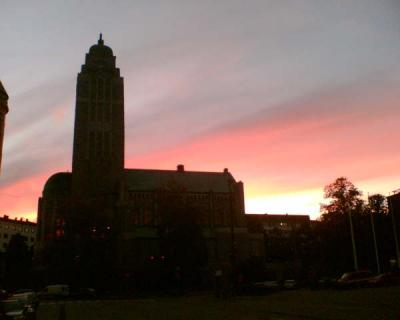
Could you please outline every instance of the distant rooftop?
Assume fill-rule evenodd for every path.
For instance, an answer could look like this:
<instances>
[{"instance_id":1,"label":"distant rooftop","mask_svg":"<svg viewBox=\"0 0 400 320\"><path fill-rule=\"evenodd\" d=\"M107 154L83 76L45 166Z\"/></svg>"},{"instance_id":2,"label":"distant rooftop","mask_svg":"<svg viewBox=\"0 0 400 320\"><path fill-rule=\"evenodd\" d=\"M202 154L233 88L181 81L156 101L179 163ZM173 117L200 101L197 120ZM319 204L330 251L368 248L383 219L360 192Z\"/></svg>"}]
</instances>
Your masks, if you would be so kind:
<instances>
[{"instance_id":1,"label":"distant rooftop","mask_svg":"<svg viewBox=\"0 0 400 320\"><path fill-rule=\"evenodd\" d=\"M309 222L310 220L310 216L308 215L299 215L279 214L251 214L247 213L246 216L247 217L251 219L257 219L262 220L268 222L290 222L295 223L295 222L299 223L304 222Z\"/></svg>"},{"instance_id":2,"label":"distant rooftop","mask_svg":"<svg viewBox=\"0 0 400 320\"><path fill-rule=\"evenodd\" d=\"M21 218L14 217L16 218L11 218L7 215L3 215L2 218L0 215L0 222L6 222L22 224L27 225L27 224L32 226L36 226L36 223L31 221L28 221L30 220L25 218L19 217Z\"/></svg>"}]
</instances>

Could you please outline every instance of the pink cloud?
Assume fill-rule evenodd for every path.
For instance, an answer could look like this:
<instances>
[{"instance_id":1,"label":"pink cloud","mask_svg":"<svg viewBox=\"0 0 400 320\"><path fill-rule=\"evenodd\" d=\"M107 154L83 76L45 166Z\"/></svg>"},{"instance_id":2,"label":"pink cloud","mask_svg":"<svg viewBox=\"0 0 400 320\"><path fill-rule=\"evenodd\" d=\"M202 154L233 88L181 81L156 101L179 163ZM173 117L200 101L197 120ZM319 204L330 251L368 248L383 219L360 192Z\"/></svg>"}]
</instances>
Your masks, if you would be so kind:
<instances>
[{"instance_id":1,"label":"pink cloud","mask_svg":"<svg viewBox=\"0 0 400 320\"><path fill-rule=\"evenodd\" d=\"M193 139L170 148L166 148L150 153L129 158L126 162L128 167L140 167L173 169L177 163L185 163L188 170L219 171L228 166L237 178L244 181L248 189L259 192L277 193L323 187L337 176L346 175L357 181L397 175L400 152L394 148L400 136L395 119L399 119L400 113L397 109L396 97L386 93L368 101L360 98L345 98L337 97L328 101L320 100L311 101L309 106L287 110L285 117L275 116L259 118L254 125L231 127ZM329 104L329 108L320 108L324 104Z\"/></svg>"}]
</instances>

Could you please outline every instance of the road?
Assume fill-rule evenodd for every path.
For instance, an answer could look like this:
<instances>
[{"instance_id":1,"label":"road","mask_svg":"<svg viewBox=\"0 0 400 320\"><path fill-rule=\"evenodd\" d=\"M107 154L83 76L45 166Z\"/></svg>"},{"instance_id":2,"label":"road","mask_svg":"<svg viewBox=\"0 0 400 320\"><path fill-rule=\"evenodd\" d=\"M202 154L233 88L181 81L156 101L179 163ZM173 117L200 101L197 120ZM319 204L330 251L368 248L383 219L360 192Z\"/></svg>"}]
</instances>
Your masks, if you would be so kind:
<instances>
[{"instance_id":1,"label":"road","mask_svg":"<svg viewBox=\"0 0 400 320\"><path fill-rule=\"evenodd\" d=\"M282 320L299 319L322 320L358 320L362 319L375 320L400 320L400 287L387 288L363 289L340 291L329 290L313 291L304 289L274 293L266 296L247 297L237 297L224 300L220 300L211 295L160 298L148 299L77 301L44 302L39 306L37 320L51 320L92 320L116 320L131 319L140 320L159 319L164 320L177 319L236 320Z\"/></svg>"}]
</instances>

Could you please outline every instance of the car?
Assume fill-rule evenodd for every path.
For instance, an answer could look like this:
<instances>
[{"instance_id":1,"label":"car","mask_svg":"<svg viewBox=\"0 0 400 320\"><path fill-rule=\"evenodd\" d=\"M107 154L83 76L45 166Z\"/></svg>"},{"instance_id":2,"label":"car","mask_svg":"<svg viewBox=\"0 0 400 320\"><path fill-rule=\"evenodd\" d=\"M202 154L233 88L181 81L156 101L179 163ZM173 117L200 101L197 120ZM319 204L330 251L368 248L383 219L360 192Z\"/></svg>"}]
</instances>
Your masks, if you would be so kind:
<instances>
[{"instance_id":1,"label":"car","mask_svg":"<svg viewBox=\"0 0 400 320\"><path fill-rule=\"evenodd\" d=\"M251 282L247 283L241 286L241 294L252 295L263 295L275 292L281 289L280 285L277 281L273 280L265 280L267 281Z\"/></svg>"},{"instance_id":2,"label":"car","mask_svg":"<svg viewBox=\"0 0 400 320\"><path fill-rule=\"evenodd\" d=\"M283 282L283 288L286 289L295 289L299 287L299 283L295 280L291 279L288 279Z\"/></svg>"},{"instance_id":3,"label":"car","mask_svg":"<svg viewBox=\"0 0 400 320\"><path fill-rule=\"evenodd\" d=\"M80 288L76 290L71 290L70 294L71 298L76 299L83 299L88 300L97 298L96 297L96 290L92 288Z\"/></svg>"},{"instance_id":4,"label":"car","mask_svg":"<svg viewBox=\"0 0 400 320\"><path fill-rule=\"evenodd\" d=\"M43 299L64 299L70 296L70 290L68 285L62 284L57 284L55 285L49 285L44 288L40 293L39 291L39 297Z\"/></svg>"},{"instance_id":5,"label":"car","mask_svg":"<svg viewBox=\"0 0 400 320\"><path fill-rule=\"evenodd\" d=\"M30 306L26 306L21 300L15 299L6 299L1 302L1 312L0 319L9 320L32 320L36 318L36 310Z\"/></svg>"},{"instance_id":6,"label":"car","mask_svg":"<svg viewBox=\"0 0 400 320\"><path fill-rule=\"evenodd\" d=\"M5 290L4 289L0 289L0 300L3 300L8 298L9 297L9 293Z\"/></svg>"},{"instance_id":7,"label":"car","mask_svg":"<svg viewBox=\"0 0 400 320\"><path fill-rule=\"evenodd\" d=\"M372 272L368 271L357 271L355 272L347 272L342 275L336 282L336 283L335 287L340 288L355 288L368 286L371 280L374 276Z\"/></svg>"},{"instance_id":8,"label":"car","mask_svg":"<svg viewBox=\"0 0 400 320\"><path fill-rule=\"evenodd\" d=\"M276 289L281 287L281 286L278 281L274 280L265 280L267 281L257 282L253 283L254 286L259 288Z\"/></svg>"},{"instance_id":9,"label":"car","mask_svg":"<svg viewBox=\"0 0 400 320\"><path fill-rule=\"evenodd\" d=\"M10 296L10 299L17 300L21 301L26 307L31 307L35 309L37 309L39 302L38 295L33 291L26 291L22 293L15 293Z\"/></svg>"},{"instance_id":10,"label":"car","mask_svg":"<svg viewBox=\"0 0 400 320\"><path fill-rule=\"evenodd\" d=\"M381 286L385 286L400 285L400 273L398 272L390 272L386 273L380 274L370 279L369 284L372 286L376 287Z\"/></svg>"},{"instance_id":11,"label":"car","mask_svg":"<svg viewBox=\"0 0 400 320\"><path fill-rule=\"evenodd\" d=\"M14 294L17 294L30 292L34 292L34 291L33 289L23 288L22 289L18 289L14 291Z\"/></svg>"}]
</instances>

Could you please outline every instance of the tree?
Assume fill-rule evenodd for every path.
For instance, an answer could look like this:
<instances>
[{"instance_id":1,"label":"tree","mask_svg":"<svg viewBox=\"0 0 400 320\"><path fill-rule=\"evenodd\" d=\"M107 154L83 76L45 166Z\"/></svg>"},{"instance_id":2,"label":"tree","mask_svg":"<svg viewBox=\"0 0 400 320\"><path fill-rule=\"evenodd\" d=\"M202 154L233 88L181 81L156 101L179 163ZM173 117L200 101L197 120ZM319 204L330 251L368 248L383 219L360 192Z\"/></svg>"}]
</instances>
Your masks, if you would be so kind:
<instances>
[{"instance_id":1,"label":"tree","mask_svg":"<svg viewBox=\"0 0 400 320\"><path fill-rule=\"evenodd\" d=\"M338 215L345 215L350 212L359 213L363 210L364 202L361 198L362 192L355 187L346 177L339 177L332 183L324 187L324 198L330 199L330 203L321 205L322 216L322 220L327 220Z\"/></svg>"},{"instance_id":2,"label":"tree","mask_svg":"<svg viewBox=\"0 0 400 320\"><path fill-rule=\"evenodd\" d=\"M375 194L368 197L368 208L370 212L371 213L376 216L388 215L388 209L385 196L381 194Z\"/></svg>"},{"instance_id":3,"label":"tree","mask_svg":"<svg viewBox=\"0 0 400 320\"><path fill-rule=\"evenodd\" d=\"M19 234L16 234L11 237L6 253L6 270L5 275L6 287L11 290L19 288L28 286L29 284L30 269L32 264L32 250L28 246L26 242L27 238Z\"/></svg>"},{"instance_id":4,"label":"tree","mask_svg":"<svg viewBox=\"0 0 400 320\"><path fill-rule=\"evenodd\" d=\"M324 188L324 198L330 199L330 203L321 205L322 216L322 220L327 228L327 235L332 238L324 245L328 245L325 248L327 254L331 253L332 250L337 251L338 249L345 253L348 246L346 244L347 241L343 243L343 233L339 232L346 229L347 224L349 228L349 232L347 232L351 237L352 250L354 266L354 270L358 270L358 262L357 249L354 230L354 225L353 221L354 217L359 218L364 211L364 202L361 198L362 192L355 187L346 177L338 177L335 181ZM348 268L346 261L350 260L346 254L342 256L338 255L333 259L343 262L342 268L344 267ZM336 242L340 243L344 246L341 248L335 247ZM329 242L334 240L335 244L329 243ZM336 256L334 251L332 256Z\"/></svg>"},{"instance_id":5,"label":"tree","mask_svg":"<svg viewBox=\"0 0 400 320\"><path fill-rule=\"evenodd\" d=\"M346 178L341 177L325 187L325 198L331 201L327 204L321 205L321 220L316 229L321 260L320 264L322 273L336 275L351 269L352 254L354 259L354 250L357 254L357 260L363 268L379 271L389 270L390 266L389 260L394 256L393 234L390 216L388 212L385 196L378 194L370 196L367 205L361 198L362 193ZM378 267L377 261L379 261L381 268Z\"/></svg>"},{"instance_id":6,"label":"tree","mask_svg":"<svg viewBox=\"0 0 400 320\"><path fill-rule=\"evenodd\" d=\"M390 260L394 255L395 250L394 241L394 237L392 227L392 221L390 215L389 216L388 204L385 196L381 194L374 194L368 197L368 203L367 210L370 216L371 228L374 244L375 253L377 262L377 271L387 270L390 269Z\"/></svg>"}]
</instances>

